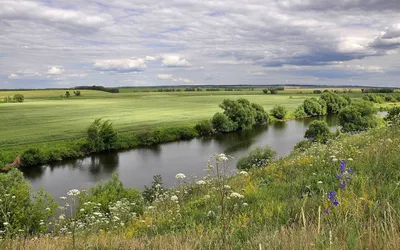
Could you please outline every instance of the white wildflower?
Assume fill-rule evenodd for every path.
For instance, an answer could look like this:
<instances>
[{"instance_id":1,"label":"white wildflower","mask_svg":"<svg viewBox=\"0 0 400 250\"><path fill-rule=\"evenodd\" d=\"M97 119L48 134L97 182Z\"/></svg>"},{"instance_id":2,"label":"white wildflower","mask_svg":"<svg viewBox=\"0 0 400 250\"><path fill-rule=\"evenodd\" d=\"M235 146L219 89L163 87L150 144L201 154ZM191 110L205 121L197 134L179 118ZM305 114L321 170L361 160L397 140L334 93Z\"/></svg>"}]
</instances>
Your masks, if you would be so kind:
<instances>
[{"instance_id":1,"label":"white wildflower","mask_svg":"<svg viewBox=\"0 0 400 250\"><path fill-rule=\"evenodd\" d=\"M49 211L52 210L48 207L44 209L47 211Z\"/></svg>"},{"instance_id":2,"label":"white wildflower","mask_svg":"<svg viewBox=\"0 0 400 250\"><path fill-rule=\"evenodd\" d=\"M8 222L4 222L3 225L6 226L10 224Z\"/></svg>"},{"instance_id":3,"label":"white wildflower","mask_svg":"<svg viewBox=\"0 0 400 250\"><path fill-rule=\"evenodd\" d=\"M174 195L172 196L171 197L171 201L178 201L179 200L178 196Z\"/></svg>"},{"instance_id":4,"label":"white wildflower","mask_svg":"<svg viewBox=\"0 0 400 250\"><path fill-rule=\"evenodd\" d=\"M76 196L80 194L80 191L76 189L71 189L73 190L68 191L67 195L70 196Z\"/></svg>"},{"instance_id":5,"label":"white wildflower","mask_svg":"<svg viewBox=\"0 0 400 250\"><path fill-rule=\"evenodd\" d=\"M246 176L249 174L245 171L240 171L239 174L242 175Z\"/></svg>"},{"instance_id":6,"label":"white wildflower","mask_svg":"<svg viewBox=\"0 0 400 250\"><path fill-rule=\"evenodd\" d=\"M210 210L207 215L209 217L214 217L215 216L215 212Z\"/></svg>"},{"instance_id":7,"label":"white wildflower","mask_svg":"<svg viewBox=\"0 0 400 250\"><path fill-rule=\"evenodd\" d=\"M204 185L207 183L203 180L200 180L195 183L198 185Z\"/></svg>"},{"instance_id":8,"label":"white wildflower","mask_svg":"<svg viewBox=\"0 0 400 250\"><path fill-rule=\"evenodd\" d=\"M14 199L17 197L15 196L10 197L13 199Z\"/></svg>"},{"instance_id":9,"label":"white wildflower","mask_svg":"<svg viewBox=\"0 0 400 250\"><path fill-rule=\"evenodd\" d=\"M206 199L210 199L212 197L209 195L205 195L204 198Z\"/></svg>"},{"instance_id":10,"label":"white wildflower","mask_svg":"<svg viewBox=\"0 0 400 250\"><path fill-rule=\"evenodd\" d=\"M353 158L348 158L348 161L353 161Z\"/></svg>"},{"instance_id":11,"label":"white wildflower","mask_svg":"<svg viewBox=\"0 0 400 250\"><path fill-rule=\"evenodd\" d=\"M232 188L228 185L224 185L223 187L224 189L228 189L228 190Z\"/></svg>"},{"instance_id":12,"label":"white wildflower","mask_svg":"<svg viewBox=\"0 0 400 250\"><path fill-rule=\"evenodd\" d=\"M65 215L63 214L62 213L59 217L59 220L64 220L65 219Z\"/></svg>"},{"instance_id":13,"label":"white wildflower","mask_svg":"<svg viewBox=\"0 0 400 250\"><path fill-rule=\"evenodd\" d=\"M175 177L178 179L183 179L187 177L182 173L178 173Z\"/></svg>"},{"instance_id":14,"label":"white wildflower","mask_svg":"<svg viewBox=\"0 0 400 250\"><path fill-rule=\"evenodd\" d=\"M244 198L244 196L238 193L234 192L233 191L230 195L231 198L240 198L238 199Z\"/></svg>"},{"instance_id":15,"label":"white wildflower","mask_svg":"<svg viewBox=\"0 0 400 250\"><path fill-rule=\"evenodd\" d=\"M319 184L320 184L324 183L321 181L316 182Z\"/></svg>"},{"instance_id":16,"label":"white wildflower","mask_svg":"<svg viewBox=\"0 0 400 250\"><path fill-rule=\"evenodd\" d=\"M80 212L84 212L86 210L82 208L81 210L80 208Z\"/></svg>"},{"instance_id":17,"label":"white wildflower","mask_svg":"<svg viewBox=\"0 0 400 250\"><path fill-rule=\"evenodd\" d=\"M228 159L225 154L221 153L222 154L218 154L216 158L218 162L219 161L227 161Z\"/></svg>"},{"instance_id":18,"label":"white wildflower","mask_svg":"<svg viewBox=\"0 0 400 250\"><path fill-rule=\"evenodd\" d=\"M244 202L242 205L242 206L247 207L248 205L249 204Z\"/></svg>"},{"instance_id":19,"label":"white wildflower","mask_svg":"<svg viewBox=\"0 0 400 250\"><path fill-rule=\"evenodd\" d=\"M154 206L150 206L149 205L148 210L150 210L154 209Z\"/></svg>"},{"instance_id":20,"label":"white wildflower","mask_svg":"<svg viewBox=\"0 0 400 250\"><path fill-rule=\"evenodd\" d=\"M335 162L339 160L337 158L333 158L332 161Z\"/></svg>"},{"instance_id":21,"label":"white wildflower","mask_svg":"<svg viewBox=\"0 0 400 250\"><path fill-rule=\"evenodd\" d=\"M59 198L62 200L66 200L68 198L64 196L63 196Z\"/></svg>"}]
</instances>

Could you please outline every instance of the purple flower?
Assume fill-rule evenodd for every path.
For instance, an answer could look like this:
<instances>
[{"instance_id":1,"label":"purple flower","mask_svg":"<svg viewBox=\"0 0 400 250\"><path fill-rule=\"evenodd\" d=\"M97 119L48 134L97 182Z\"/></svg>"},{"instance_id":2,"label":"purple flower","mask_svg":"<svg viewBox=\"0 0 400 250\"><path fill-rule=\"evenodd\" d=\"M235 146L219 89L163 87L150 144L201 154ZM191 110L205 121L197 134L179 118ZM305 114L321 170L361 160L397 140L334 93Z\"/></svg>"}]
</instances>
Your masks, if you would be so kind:
<instances>
[{"instance_id":1,"label":"purple flower","mask_svg":"<svg viewBox=\"0 0 400 250\"><path fill-rule=\"evenodd\" d=\"M339 187L340 189L344 189L345 187L345 183L343 183L345 182L341 183Z\"/></svg>"},{"instance_id":2,"label":"purple flower","mask_svg":"<svg viewBox=\"0 0 400 250\"><path fill-rule=\"evenodd\" d=\"M325 214L329 214L329 209L326 209L325 212Z\"/></svg>"},{"instance_id":3,"label":"purple flower","mask_svg":"<svg viewBox=\"0 0 400 250\"><path fill-rule=\"evenodd\" d=\"M335 199L333 203L331 203L335 206L338 206L339 204L339 202Z\"/></svg>"},{"instance_id":4,"label":"purple flower","mask_svg":"<svg viewBox=\"0 0 400 250\"><path fill-rule=\"evenodd\" d=\"M341 172L342 173L346 172L345 171L346 164L344 160L341 160L340 164Z\"/></svg>"},{"instance_id":5,"label":"purple flower","mask_svg":"<svg viewBox=\"0 0 400 250\"><path fill-rule=\"evenodd\" d=\"M341 175L339 174L337 174L337 179L340 180L341 180Z\"/></svg>"},{"instance_id":6,"label":"purple flower","mask_svg":"<svg viewBox=\"0 0 400 250\"><path fill-rule=\"evenodd\" d=\"M354 173L353 168L349 168L348 171L351 175L352 174Z\"/></svg>"},{"instance_id":7,"label":"purple flower","mask_svg":"<svg viewBox=\"0 0 400 250\"><path fill-rule=\"evenodd\" d=\"M332 200L335 199L336 195L335 191L330 191L332 192L329 192L328 196L328 200Z\"/></svg>"}]
</instances>

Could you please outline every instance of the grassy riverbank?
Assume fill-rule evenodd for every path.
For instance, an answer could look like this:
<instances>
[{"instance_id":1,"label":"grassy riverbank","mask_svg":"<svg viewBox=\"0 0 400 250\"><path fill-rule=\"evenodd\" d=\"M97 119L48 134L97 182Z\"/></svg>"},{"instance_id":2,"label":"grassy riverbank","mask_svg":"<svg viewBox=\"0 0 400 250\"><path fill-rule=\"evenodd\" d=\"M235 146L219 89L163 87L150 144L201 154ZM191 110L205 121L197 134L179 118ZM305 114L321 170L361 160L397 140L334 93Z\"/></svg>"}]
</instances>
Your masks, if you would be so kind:
<instances>
[{"instance_id":1,"label":"grassy riverbank","mask_svg":"<svg viewBox=\"0 0 400 250\"><path fill-rule=\"evenodd\" d=\"M86 154L81 148L85 142L81 138L85 137L85 130L97 117L111 120L120 137L118 149L124 149L147 144L141 142L137 135L151 131L158 130L165 134L172 131L172 135L165 139L160 139L159 143L181 139L189 139L197 136L194 126L198 121L211 118L214 113L222 110L218 106L223 100L228 98L232 99L245 98L252 102L260 104L268 111L278 104L286 107L289 112L287 119L293 118L293 111L308 97L319 97L312 92L316 89L290 89L282 91L275 95L264 95L261 89L234 91L222 91L170 92L134 92L138 89L121 89L121 93L117 94L90 90L81 90L81 96L61 97L65 94L65 90L0 91L0 98L20 93L25 96L25 103L6 103L0 104L0 115L3 119L0 125L0 166L11 162L24 151L33 147L41 149L47 156L45 161L58 160L63 158L78 157ZM348 94L353 98L361 97L361 93L358 89ZM49 151L58 151L50 154Z\"/></svg>"},{"instance_id":2,"label":"grassy riverbank","mask_svg":"<svg viewBox=\"0 0 400 250\"><path fill-rule=\"evenodd\" d=\"M143 212L130 217L121 224L110 215L110 221L117 221L105 228L98 225L85 224L85 216L89 217L93 214L93 206L83 205L77 215L78 223L85 225L73 232L67 231L53 235L43 235L35 239L25 238L1 241L3 246L31 249L71 249L74 245L79 249L225 249L398 249L400 245L400 225L397 218L400 212L400 130L396 128L380 128L355 135L343 134L326 144L315 144L305 151L293 151L289 156L276 160L265 167L254 169L227 179L214 174L217 167L224 169L230 162L217 155L210 163L214 167L208 167L206 178L199 180L188 180L181 175L177 175L180 184L167 192L158 191L153 202L144 205ZM75 244L71 236L75 235Z\"/></svg>"}]
</instances>

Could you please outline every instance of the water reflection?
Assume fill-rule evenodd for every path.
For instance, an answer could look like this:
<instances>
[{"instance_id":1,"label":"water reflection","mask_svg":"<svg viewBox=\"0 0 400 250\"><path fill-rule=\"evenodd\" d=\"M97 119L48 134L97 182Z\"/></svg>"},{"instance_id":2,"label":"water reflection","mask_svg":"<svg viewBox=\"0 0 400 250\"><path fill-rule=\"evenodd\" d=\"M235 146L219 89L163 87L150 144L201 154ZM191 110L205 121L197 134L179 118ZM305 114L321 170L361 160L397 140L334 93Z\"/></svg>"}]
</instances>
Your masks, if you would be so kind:
<instances>
[{"instance_id":1,"label":"water reflection","mask_svg":"<svg viewBox=\"0 0 400 250\"><path fill-rule=\"evenodd\" d=\"M24 175L30 182L34 189L44 188L55 196L62 196L69 190L75 188L81 189L90 187L101 180L105 181L111 178L113 172L117 172L124 185L141 189L151 181L153 175L160 174L167 187L174 185L176 181L175 177L176 173L183 173L187 176L203 176L207 162L213 154L222 152L231 155L235 158L231 163L231 168L234 169L239 158L248 154L249 150L255 147L269 145L277 151L279 156L288 155L296 143L302 140L305 132L312 119L295 120L286 122L278 122L268 126L262 126L249 130L224 134L198 139L163 144L148 148L139 148L123 152L111 152L93 155L85 158L59 162L38 168L24 170ZM336 125L337 116L329 116L314 119L325 119L331 127Z\"/></svg>"}]
</instances>

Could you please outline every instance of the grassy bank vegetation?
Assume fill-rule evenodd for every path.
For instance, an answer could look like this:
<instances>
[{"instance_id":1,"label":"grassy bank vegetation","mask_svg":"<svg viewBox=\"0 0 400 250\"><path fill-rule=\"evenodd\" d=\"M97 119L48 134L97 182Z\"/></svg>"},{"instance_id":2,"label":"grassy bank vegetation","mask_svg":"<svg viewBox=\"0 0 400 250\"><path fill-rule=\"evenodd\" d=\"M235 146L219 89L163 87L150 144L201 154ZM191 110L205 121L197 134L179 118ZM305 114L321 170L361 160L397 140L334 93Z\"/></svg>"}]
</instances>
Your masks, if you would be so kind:
<instances>
[{"instance_id":1,"label":"grassy bank vegetation","mask_svg":"<svg viewBox=\"0 0 400 250\"><path fill-rule=\"evenodd\" d=\"M173 189L164 189L160 178L156 177L142 195L137 191L123 187L117 176L105 183L101 183L87 191L72 190L64 197L60 197L60 216L50 218L57 211L51 198L42 196L36 202L29 202L29 188L18 171L14 170L2 176L0 209L5 212L0 217L1 221L2 247L7 248L44 249L89 249L280 249L400 249L400 224L398 218L400 211L400 122L399 109L394 109L389 113L387 124L358 134L336 134L334 138L321 143L317 142L311 143L306 147L296 149L287 157L263 162L259 165L251 166L248 171L240 171L236 176L228 177L235 167L230 165L230 157L223 154L214 155L205 166L205 178L189 179L182 173L176 173L177 184ZM38 216L27 217L22 213L6 213L18 203L19 207L26 206ZM260 155L264 153L271 158L273 152L260 150Z\"/></svg>"}]
</instances>

